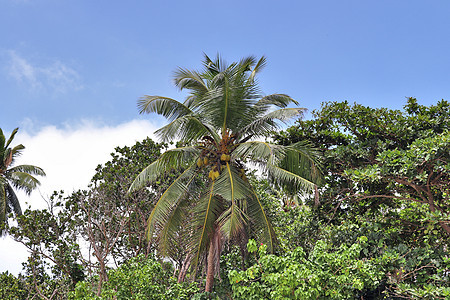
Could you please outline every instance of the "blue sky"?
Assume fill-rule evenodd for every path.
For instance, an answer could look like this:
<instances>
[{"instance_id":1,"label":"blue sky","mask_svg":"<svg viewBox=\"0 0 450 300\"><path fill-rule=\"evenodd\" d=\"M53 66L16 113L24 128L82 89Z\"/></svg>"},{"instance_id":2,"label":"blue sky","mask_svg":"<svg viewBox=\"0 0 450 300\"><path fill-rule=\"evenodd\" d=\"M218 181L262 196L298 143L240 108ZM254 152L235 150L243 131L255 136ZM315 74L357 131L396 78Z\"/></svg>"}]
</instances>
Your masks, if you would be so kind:
<instances>
[{"instance_id":1,"label":"blue sky","mask_svg":"<svg viewBox=\"0 0 450 300\"><path fill-rule=\"evenodd\" d=\"M136 100L146 93L182 98L170 80L175 67L199 68L203 52L214 57L219 51L227 61L233 61L247 55L267 55L268 65L260 77L261 87L265 93L283 92L300 101L301 106L311 109L318 108L322 101L345 100L354 101L368 105L401 108L407 96L416 96L422 104L431 104L443 98L450 99L450 54L450 1L444 1L248 1L98 1L68 0L0 0L0 127L10 130L32 120L35 129L47 125L60 125L86 119L93 120L110 125L143 117L137 115Z\"/></svg>"},{"instance_id":2,"label":"blue sky","mask_svg":"<svg viewBox=\"0 0 450 300\"><path fill-rule=\"evenodd\" d=\"M203 52L214 57L218 52L229 62L251 55L268 57L268 65L259 78L263 93L286 93L310 110L319 108L323 101L351 101L375 107L402 108L409 96L417 97L420 104L431 105L442 99L450 100L450 1L379 0L375 1L353 0L293 1L234 1L168 1L0 0L0 126L7 136L15 126L21 128L14 141L28 147L18 163L30 163L42 167L47 172L40 189L29 197L19 195L23 207L26 200L34 209L46 206L43 200L55 190L70 191L87 186L97 164L105 162L113 148L141 140L163 124L163 119L153 116L139 116L136 107L136 100L145 94L160 95L182 99L183 95L173 86L171 78L177 66L193 69L200 69ZM1 240L0 272L6 270L17 274L27 256L26 250L7 238Z\"/></svg>"}]
</instances>

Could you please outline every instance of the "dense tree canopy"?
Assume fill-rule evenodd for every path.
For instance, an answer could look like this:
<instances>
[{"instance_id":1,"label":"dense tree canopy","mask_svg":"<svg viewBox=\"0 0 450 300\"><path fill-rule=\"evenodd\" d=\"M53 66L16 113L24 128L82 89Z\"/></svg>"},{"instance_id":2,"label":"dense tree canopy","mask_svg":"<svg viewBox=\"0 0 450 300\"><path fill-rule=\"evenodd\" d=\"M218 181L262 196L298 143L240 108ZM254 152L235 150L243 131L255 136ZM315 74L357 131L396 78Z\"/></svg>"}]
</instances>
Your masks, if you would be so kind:
<instances>
[{"instance_id":1,"label":"dense tree canopy","mask_svg":"<svg viewBox=\"0 0 450 300\"><path fill-rule=\"evenodd\" d=\"M449 237L450 233L450 213L449 184L450 167L449 163L450 137L448 129L450 125L450 104L443 100L433 106L428 107L419 105L416 99L410 98L404 111L371 108L356 104L352 106L345 102L325 103L320 111L315 112L313 120L299 122L298 126L293 127L277 137L284 143L306 139L312 141L323 150L327 158L327 183L324 187L325 198L332 199L336 209L346 209L346 204L358 201L361 205L349 207L352 209L356 207L361 210L376 209L382 205L390 207L400 207L406 202L409 207L417 207L416 211L431 224L438 225Z\"/></svg>"}]
</instances>

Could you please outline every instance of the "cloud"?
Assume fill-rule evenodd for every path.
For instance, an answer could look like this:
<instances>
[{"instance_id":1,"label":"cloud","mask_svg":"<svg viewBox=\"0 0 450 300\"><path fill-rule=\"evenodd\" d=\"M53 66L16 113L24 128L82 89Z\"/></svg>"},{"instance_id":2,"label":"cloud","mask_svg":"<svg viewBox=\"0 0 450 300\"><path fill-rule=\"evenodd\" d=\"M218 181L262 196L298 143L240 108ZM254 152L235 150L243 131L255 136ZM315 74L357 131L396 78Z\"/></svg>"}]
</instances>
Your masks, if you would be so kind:
<instances>
[{"instance_id":1,"label":"cloud","mask_svg":"<svg viewBox=\"0 0 450 300\"><path fill-rule=\"evenodd\" d=\"M10 63L8 69L9 75L17 81L21 83L30 83L33 88L37 88L39 84L37 79L36 68L31 65L24 59L18 55L14 51L10 51Z\"/></svg>"},{"instance_id":2,"label":"cloud","mask_svg":"<svg viewBox=\"0 0 450 300\"><path fill-rule=\"evenodd\" d=\"M28 87L33 92L41 92L43 91L55 94L63 94L71 91L83 89L82 81L80 75L73 69L61 62L56 60L46 65L40 65L31 63L31 62L18 54L16 51L8 50L9 62L6 68L7 68L8 75L22 85Z\"/></svg>"},{"instance_id":3,"label":"cloud","mask_svg":"<svg viewBox=\"0 0 450 300\"><path fill-rule=\"evenodd\" d=\"M42 167L48 176L40 178L41 184L38 191L33 191L30 197L21 192L17 192L22 208L28 207L25 202L29 203L33 209L47 208L45 200L56 190L64 190L67 194L78 189L86 188L95 172L97 164L103 164L111 158L110 154L118 146L131 146L149 136L155 140L153 133L162 124L155 124L146 120L134 120L115 126L107 126L88 121L83 121L75 125L66 125L62 128L51 126L44 127L35 133L28 130L20 130L13 141L13 145L22 144L26 147L22 155L17 159L16 164L30 164ZM25 261L27 256L26 250L22 245L15 243L9 238L0 239L0 248L5 250L0 258L0 272L6 270L17 275L21 270L21 262ZM8 131L4 134L9 136Z\"/></svg>"}]
</instances>

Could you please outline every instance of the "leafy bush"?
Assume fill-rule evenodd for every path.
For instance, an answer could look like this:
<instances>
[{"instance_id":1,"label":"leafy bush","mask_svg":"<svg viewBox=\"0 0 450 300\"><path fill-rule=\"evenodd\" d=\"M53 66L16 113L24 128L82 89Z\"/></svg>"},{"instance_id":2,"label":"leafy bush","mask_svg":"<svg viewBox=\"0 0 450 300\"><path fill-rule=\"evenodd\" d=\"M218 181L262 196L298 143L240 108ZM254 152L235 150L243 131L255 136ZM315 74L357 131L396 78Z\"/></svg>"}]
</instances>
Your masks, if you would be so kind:
<instances>
[{"instance_id":1,"label":"leafy bush","mask_svg":"<svg viewBox=\"0 0 450 300\"><path fill-rule=\"evenodd\" d=\"M258 252L259 259L256 264L244 271L230 271L229 278L232 285L234 299L355 299L364 290L373 289L377 287L383 275L370 260L360 259L360 255L367 243L367 237L363 236L351 246L342 245L336 249L332 249L332 245L323 240L317 242L312 252L307 255L301 246L282 256L267 254L265 245L257 246L255 241L250 241L248 245L249 252Z\"/></svg>"},{"instance_id":2,"label":"leafy bush","mask_svg":"<svg viewBox=\"0 0 450 300\"><path fill-rule=\"evenodd\" d=\"M108 280L103 286L100 297L96 296L93 285L85 281L77 284L75 291L70 293L69 299L82 299L86 300L103 299L190 299L190 297L199 291L195 283L177 283L177 280L172 276L173 270L170 264L162 264L154 258L146 258L141 255L123 264L118 268L108 272Z\"/></svg>"},{"instance_id":3,"label":"leafy bush","mask_svg":"<svg viewBox=\"0 0 450 300\"><path fill-rule=\"evenodd\" d=\"M23 282L18 278L6 271L7 272L0 273L0 299L8 300L11 299L26 299L27 294Z\"/></svg>"}]
</instances>

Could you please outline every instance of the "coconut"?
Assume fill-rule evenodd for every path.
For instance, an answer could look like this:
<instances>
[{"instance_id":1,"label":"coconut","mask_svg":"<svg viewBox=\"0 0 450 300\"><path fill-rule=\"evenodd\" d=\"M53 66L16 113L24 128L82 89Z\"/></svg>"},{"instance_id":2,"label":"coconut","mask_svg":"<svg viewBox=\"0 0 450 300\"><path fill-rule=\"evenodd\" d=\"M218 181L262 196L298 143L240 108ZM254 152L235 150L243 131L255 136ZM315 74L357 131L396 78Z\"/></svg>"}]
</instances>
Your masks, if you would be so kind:
<instances>
[{"instance_id":1,"label":"coconut","mask_svg":"<svg viewBox=\"0 0 450 300\"><path fill-rule=\"evenodd\" d=\"M203 165L203 159L201 158L199 158L197 162L197 165L200 169Z\"/></svg>"}]
</instances>

